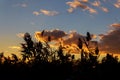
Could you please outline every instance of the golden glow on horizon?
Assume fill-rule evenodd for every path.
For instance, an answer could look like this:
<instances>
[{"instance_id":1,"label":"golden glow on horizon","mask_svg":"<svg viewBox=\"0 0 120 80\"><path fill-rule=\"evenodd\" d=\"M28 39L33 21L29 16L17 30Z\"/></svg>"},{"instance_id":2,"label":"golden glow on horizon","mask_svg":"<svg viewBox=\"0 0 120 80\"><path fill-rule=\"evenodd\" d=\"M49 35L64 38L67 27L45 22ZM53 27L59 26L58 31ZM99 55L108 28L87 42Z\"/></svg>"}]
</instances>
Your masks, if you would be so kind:
<instances>
[{"instance_id":1,"label":"golden glow on horizon","mask_svg":"<svg viewBox=\"0 0 120 80\"><path fill-rule=\"evenodd\" d=\"M80 55L79 53L82 51L78 48L77 43L78 45L78 41L77 39L81 37L81 38L85 38L85 35L84 37L76 32L77 31L71 31L70 33L66 33L63 31L61 31L58 29L55 30L51 30L49 31L47 30L43 32L44 31L36 31L34 36L36 40L44 43L44 42L46 43L47 42L50 46L52 49L58 49L60 45L63 47L63 51L66 53L76 54L77 56L77 54ZM19 55L20 53L20 48L21 50L20 46L10 46L6 49L4 49L5 54L7 55L11 53L14 53ZM95 49L94 49L97 43L98 42L92 41L88 44L90 45L89 48L90 50L91 48L91 52L93 49L93 53ZM84 43L82 49L83 47L84 51L89 53L89 51L85 44ZM24 33L19 33L17 36L21 38L22 36L23 38ZM97 35L93 34L91 36L93 39L97 37ZM100 54L104 54L108 52L104 52L101 50ZM104 35L100 35L98 36L102 38L101 39L105 36ZM109 48L109 46L105 45L104 48ZM51 39L49 42L48 37L48 36L50 36L50 40ZM113 53L117 56L119 56L119 54L117 54ZM112 31L108 33L114 32ZM116 25L112 25L115 26L116 28ZM1 52L3 52L2 50ZM100 48L99 49L100 51Z\"/></svg>"}]
</instances>

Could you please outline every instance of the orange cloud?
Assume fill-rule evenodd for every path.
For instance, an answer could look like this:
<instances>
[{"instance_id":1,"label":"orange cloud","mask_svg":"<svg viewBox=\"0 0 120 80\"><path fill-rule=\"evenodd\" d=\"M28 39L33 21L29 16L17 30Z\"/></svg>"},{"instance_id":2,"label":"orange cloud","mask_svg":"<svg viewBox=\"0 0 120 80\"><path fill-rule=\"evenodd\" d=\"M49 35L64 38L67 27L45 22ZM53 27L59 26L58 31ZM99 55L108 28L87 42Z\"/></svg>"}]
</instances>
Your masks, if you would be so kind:
<instances>
[{"instance_id":1,"label":"orange cloud","mask_svg":"<svg viewBox=\"0 0 120 80\"><path fill-rule=\"evenodd\" d=\"M50 39L49 43L52 48L58 48L60 44L61 43L64 48L64 51L72 53L79 53L79 49L77 45L78 45L79 41L79 37L81 39L83 43L83 47L85 51L89 52L86 46L85 45L84 41L86 38L86 37L80 34L75 31L71 31L67 33L61 30L57 29L53 30L46 30L35 32L35 36L38 41L48 42L48 37L50 37L51 41ZM120 31L120 27L118 27L119 24L112 24L113 28L114 28L116 29L114 29L106 34L100 34L99 36L99 40L100 38L99 42L92 40L89 42L89 47L92 51L93 50L98 46L99 46L100 51L108 53L118 53L119 55L120 51L120 45L118 45L120 42L120 35L119 37ZM97 36L95 34L91 34L92 39L95 39ZM117 25L117 29L116 26L116 25Z\"/></svg>"},{"instance_id":2,"label":"orange cloud","mask_svg":"<svg viewBox=\"0 0 120 80\"><path fill-rule=\"evenodd\" d=\"M47 41L48 43L49 41L48 45L49 43L52 48L57 48L61 45L60 44L64 47L65 51L66 52L75 53L79 53L78 42L79 44L79 39L80 37L83 42L83 46L86 52L87 51L88 51L84 43L84 41L86 38L86 37L80 34L75 31L71 31L67 33L61 30L57 29L53 30L47 30L39 31L35 32L35 37L38 41L45 42ZM50 36L50 42L48 39Z\"/></svg>"},{"instance_id":3,"label":"orange cloud","mask_svg":"<svg viewBox=\"0 0 120 80\"><path fill-rule=\"evenodd\" d=\"M117 2L113 4L116 8L120 8L120 0L117 0Z\"/></svg>"},{"instance_id":4,"label":"orange cloud","mask_svg":"<svg viewBox=\"0 0 120 80\"><path fill-rule=\"evenodd\" d=\"M109 25L114 28L113 29L109 31L108 32L107 34L103 34L100 40L99 46L100 44L100 50L105 52L112 53L118 53L119 55L120 51L120 44L119 46L120 40L120 35L119 37L120 33L120 24L118 23L119 24L116 23Z\"/></svg>"},{"instance_id":5,"label":"orange cloud","mask_svg":"<svg viewBox=\"0 0 120 80\"><path fill-rule=\"evenodd\" d=\"M116 28L120 28L120 23L114 23L109 26Z\"/></svg>"},{"instance_id":6,"label":"orange cloud","mask_svg":"<svg viewBox=\"0 0 120 80\"><path fill-rule=\"evenodd\" d=\"M83 42L85 42L83 41L87 38L86 37L80 34L75 31L71 31L68 33L67 33L63 31L58 29L53 29L55 30L47 30L39 31L35 32L35 37L38 41L42 41L43 42L48 41L52 43L56 43L54 44L59 45L59 43L63 43L61 44L63 45L66 46L64 45L69 45L73 44L78 45L79 41L79 39L80 37ZM95 39L97 36L95 34L91 34L92 39ZM50 40L47 39L51 38L50 39Z\"/></svg>"}]
</instances>

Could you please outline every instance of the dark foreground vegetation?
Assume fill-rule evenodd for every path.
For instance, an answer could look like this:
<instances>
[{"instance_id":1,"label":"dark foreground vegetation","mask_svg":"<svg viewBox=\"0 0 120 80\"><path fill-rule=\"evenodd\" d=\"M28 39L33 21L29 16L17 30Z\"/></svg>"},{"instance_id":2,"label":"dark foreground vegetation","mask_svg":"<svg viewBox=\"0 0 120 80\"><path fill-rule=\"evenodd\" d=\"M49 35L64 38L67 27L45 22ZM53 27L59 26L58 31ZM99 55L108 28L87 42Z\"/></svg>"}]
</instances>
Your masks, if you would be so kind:
<instances>
[{"instance_id":1,"label":"dark foreground vegetation","mask_svg":"<svg viewBox=\"0 0 120 80\"><path fill-rule=\"evenodd\" d=\"M80 54L81 58L77 60L75 59L74 55L68 53L64 54L63 50L64 48L61 44L57 50L52 50L47 41L43 43L39 41L40 42L34 42L31 37L29 33L26 33L24 36L25 43L22 43L21 45L22 51L22 58L18 58L15 54L12 54L12 57L5 57L3 52L0 55L0 80L110 80L120 80L120 75L119 77L120 69L120 63L118 60L118 58L110 54L106 54L106 56L102 59L101 63L98 59L99 55L99 50L97 46L93 52L89 51L89 53L86 53L83 48L83 44L85 44L88 49L88 43L91 39L90 35L88 32L86 38L84 41L84 43L79 37L79 41L78 46L80 50ZM48 41L50 41L50 37L48 37Z\"/></svg>"}]
</instances>

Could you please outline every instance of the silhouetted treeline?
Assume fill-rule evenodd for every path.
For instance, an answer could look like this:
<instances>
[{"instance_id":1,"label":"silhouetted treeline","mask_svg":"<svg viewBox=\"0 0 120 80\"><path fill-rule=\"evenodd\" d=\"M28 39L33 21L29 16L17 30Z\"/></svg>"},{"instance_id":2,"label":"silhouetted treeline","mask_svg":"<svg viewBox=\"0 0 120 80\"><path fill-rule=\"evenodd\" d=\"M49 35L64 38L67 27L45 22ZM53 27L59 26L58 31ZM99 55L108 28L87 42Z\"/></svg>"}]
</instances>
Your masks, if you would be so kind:
<instances>
[{"instance_id":1,"label":"silhouetted treeline","mask_svg":"<svg viewBox=\"0 0 120 80\"><path fill-rule=\"evenodd\" d=\"M22 43L21 45L22 51L21 49L22 54L22 58L18 58L15 54L10 55L13 57L6 57L5 58L4 53L0 53L0 80L8 80L6 79L13 80L106 80L110 79L115 80L120 80L119 71L120 73L120 63L118 60L118 58L108 53L106 55L102 60L101 63L98 59L100 55L99 50L97 45L94 51L91 51L89 48L89 42L91 39L90 33L88 31L85 39L78 38L78 46L80 50L80 59L78 59L76 60L74 55L67 53L65 55L63 50L64 48L65 47L60 44L59 48L56 50L51 49L50 44L49 46L48 42L44 42L44 43L39 41L37 42L33 41L31 36L29 33L25 33L24 38L25 43ZM85 52L83 46L84 43L87 48L88 48L89 52ZM50 41L50 36L48 38L49 40L47 41Z\"/></svg>"}]
</instances>

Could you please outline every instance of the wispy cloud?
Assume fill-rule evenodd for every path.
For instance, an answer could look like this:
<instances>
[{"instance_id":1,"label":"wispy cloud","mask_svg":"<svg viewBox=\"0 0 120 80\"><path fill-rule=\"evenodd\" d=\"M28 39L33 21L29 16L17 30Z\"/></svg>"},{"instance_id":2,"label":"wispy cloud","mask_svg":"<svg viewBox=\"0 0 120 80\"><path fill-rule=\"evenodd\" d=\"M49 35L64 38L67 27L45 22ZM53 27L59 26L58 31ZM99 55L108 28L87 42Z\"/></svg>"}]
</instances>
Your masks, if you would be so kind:
<instances>
[{"instance_id":1,"label":"wispy cloud","mask_svg":"<svg viewBox=\"0 0 120 80\"><path fill-rule=\"evenodd\" d=\"M87 7L87 6L83 4L79 1L77 0L73 0L75 1L65 3L71 7L69 8L73 8L74 9L80 7L83 9L86 9Z\"/></svg>"},{"instance_id":2,"label":"wispy cloud","mask_svg":"<svg viewBox=\"0 0 120 80\"><path fill-rule=\"evenodd\" d=\"M90 1L88 0L78 0L84 3L88 3Z\"/></svg>"},{"instance_id":3,"label":"wispy cloud","mask_svg":"<svg viewBox=\"0 0 120 80\"><path fill-rule=\"evenodd\" d=\"M25 7L29 6L25 3L21 4L21 7Z\"/></svg>"},{"instance_id":4,"label":"wispy cloud","mask_svg":"<svg viewBox=\"0 0 120 80\"><path fill-rule=\"evenodd\" d=\"M24 33L20 33L16 34L19 38L23 38L24 37Z\"/></svg>"},{"instance_id":5,"label":"wispy cloud","mask_svg":"<svg viewBox=\"0 0 120 80\"><path fill-rule=\"evenodd\" d=\"M36 11L33 11L33 14L36 16L40 15L40 12Z\"/></svg>"},{"instance_id":6,"label":"wispy cloud","mask_svg":"<svg viewBox=\"0 0 120 80\"><path fill-rule=\"evenodd\" d=\"M101 4L101 2L99 1L95 1L90 4L96 7L99 7Z\"/></svg>"},{"instance_id":7,"label":"wispy cloud","mask_svg":"<svg viewBox=\"0 0 120 80\"><path fill-rule=\"evenodd\" d=\"M12 6L15 7L21 7L25 8L29 6L25 3L19 3Z\"/></svg>"},{"instance_id":8,"label":"wispy cloud","mask_svg":"<svg viewBox=\"0 0 120 80\"><path fill-rule=\"evenodd\" d=\"M48 16L54 16L59 14L60 13L56 11L44 10L46 9L42 9L39 11L34 11L33 14L37 16L41 14Z\"/></svg>"},{"instance_id":9,"label":"wispy cloud","mask_svg":"<svg viewBox=\"0 0 120 80\"><path fill-rule=\"evenodd\" d=\"M13 49L21 50L20 49L22 48L18 46L11 46L8 48Z\"/></svg>"},{"instance_id":10,"label":"wispy cloud","mask_svg":"<svg viewBox=\"0 0 120 80\"><path fill-rule=\"evenodd\" d=\"M35 25L35 22L30 22L31 25Z\"/></svg>"},{"instance_id":11,"label":"wispy cloud","mask_svg":"<svg viewBox=\"0 0 120 80\"><path fill-rule=\"evenodd\" d=\"M94 9L89 7L88 10L91 14L92 13L97 14L97 10Z\"/></svg>"},{"instance_id":12,"label":"wispy cloud","mask_svg":"<svg viewBox=\"0 0 120 80\"><path fill-rule=\"evenodd\" d=\"M108 12L109 12L108 8L104 7L101 7L101 9L102 11L107 13Z\"/></svg>"},{"instance_id":13,"label":"wispy cloud","mask_svg":"<svg viewBox=\"0 0 120 80\"><path fill-rule=\"evenodd\" d=\"M101 6L101 2L98 0L97 1L91 2L91 4L92 6L100 8L102 11L107 13L108 12L109 12L108 8Z\"/></svg>"},{"instance_id":14,"label":"wispy cloud","mask_svg":"<svg viewBox=\"0 0 120 80\"><path fill-rule=\"evenodd\" d=\"M66 10L70 13L72 13L74 9L72 8L70 8Z\"/></svg>"},{"instance_id":15,"label":"wispy cloud","mask_svg":"<svg viewBox=\"0 0 120 80\"><path fill-rule=\"evenodd\" d=\"M48 16L54 16L58 14L58 12L56 11L48 11L50 10L41 9L40 12L41 13Z\"/></svg>"},{"instance_id":16,"label":"wispy cloud","mask_svg":"<svg viewBox=\"0 0 120 80\"><path fill-rule=\"evenodd\" d=\"M81 8L81 9L89 11L91 13L97 13L97 11L91 7L90 7L86 4L84 3L88 3L88 0L74 0L72 1L67 2L65 3L71 7L68 9L69 14L70 13L71 13L77 8Z\"/></svg>"},{"instance_id":17,"label":"wispy cloud","mask_svg":"<svg viewBox=\"0 0 120 80\"><path fill-rule=\"evenodd\" d=\"M99 12L97 10L100 9L99 11L101 10L102 11L106 13L108 13L110 11L106 6L104 3L106 3L110 1L102 0L104 1L98 0L91 1L89 0L72 0L74 1L69 1L65 3L70 7L66 10L70 13L72 13L75 9L80 8L84 10L82 11L87 11L92 14L95 14ZM114 4L115 7L120 8L120 1L119 0L115 3L111 3Z\"/></svg>"}]
</instances>

